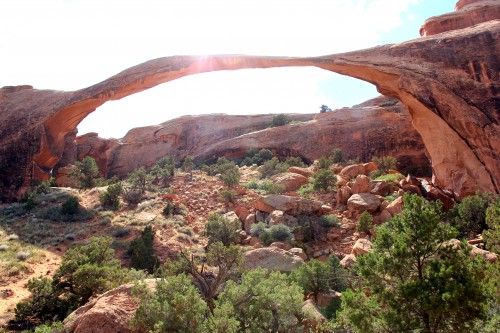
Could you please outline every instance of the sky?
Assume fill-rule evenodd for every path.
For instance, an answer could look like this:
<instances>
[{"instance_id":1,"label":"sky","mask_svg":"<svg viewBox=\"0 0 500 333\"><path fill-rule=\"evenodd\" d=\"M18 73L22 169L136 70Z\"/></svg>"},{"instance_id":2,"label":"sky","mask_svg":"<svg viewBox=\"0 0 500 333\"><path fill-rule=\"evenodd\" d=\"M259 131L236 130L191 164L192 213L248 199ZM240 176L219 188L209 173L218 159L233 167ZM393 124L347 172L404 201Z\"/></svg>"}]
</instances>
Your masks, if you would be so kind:
<instances>
[{"instance_id":1,"label":"sky","mask_svg":"<svg viewBox=\"0 0 500 333\"><path fill-rule=\"evenodd\" d=\"M383 44L398 43L419 37L419 28L427 18L453 11L455 0L0 0L0 86L29 84L37 89L76 90L93 85L130 67L155 58L177 55L238 54L278 56L317 56L357 50ZM307 67L224 71L200 74L175 80L118 101L106 102L78 125L79 135L97 131L101 137L122 138L130 128L157 124L180 116L213 113L243 114L284 113L317 113L323 103L334 109L357 104L378 95L374 86L368 83L319 69Z\"/></svg>"}]
</instances>

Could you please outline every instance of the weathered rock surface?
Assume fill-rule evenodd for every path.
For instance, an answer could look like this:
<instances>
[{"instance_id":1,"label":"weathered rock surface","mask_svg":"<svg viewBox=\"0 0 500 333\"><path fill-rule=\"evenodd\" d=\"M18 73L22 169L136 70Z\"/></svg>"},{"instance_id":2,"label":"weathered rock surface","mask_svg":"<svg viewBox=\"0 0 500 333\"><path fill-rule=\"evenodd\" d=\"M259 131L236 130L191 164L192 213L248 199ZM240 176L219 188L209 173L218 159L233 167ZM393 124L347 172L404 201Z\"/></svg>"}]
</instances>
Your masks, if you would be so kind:
<instances>
[{"instance_id":1,"label":"weathered rock surface","mask_svg":"<svg viewBox=\"0 0 500 333\"><path fill-rule=\"evenodd\" d=\"M352 250L352 254L356 256L371 252L372 250L372 244L370 240L364 239L358 239L355 243Z\"/></svg>"},{"instance_id":2,"label":"weathered rock surface","mask_svg":"<svg viewBox=\"0 0 500 333\"><path fill-rule=\"evenodd\" d=\"M316 214L321 212L322 203L318 201L313 200L300 197L296 197L274 194L263 196L255 200L254 207L258 210L270 213L276 210L282 211L287 214L294 216L300 214Z\"/></svg>"},{"instance_id":3,"label":"weathered rock surface","mask_svg":"<svg viewBox=\"0 0 500 333\"><path fill-rule=\"evenodd\" d=\"M299 267L304 263L304 260L300 257L288 251L274 247L270 247L266 248L261 248L244 252L245 264L247 269L262 268L285 272L289 272Z\"/></svg>"},{"instance_id":4,"label":"weathered rock surface","mask_svg":"<svg viewBox=\"0 0 500 333\"><path fill-rule=\"evenodd\" d=\"M426 20L420 30L420 36L428 36L438 34L444 32L470 27L477 24L493 20L500 19L500 3L496 0L469 0L465 1L459 1L456 6L454 12L430 18Z\"/></svg>"},{"instance_id":5,"label":"weathered rock surface","mask_svg":"<svg viewBox=\"0 0 500 333\"><path fill-rule=\"evenodd\" d=\"M43 179L62 160L67 138L73 134L76 127L85 117L107 101L116 100L186 75L218 70L296 66L313 66L351 76L373 83L381 93L398 99L407 106L414 126L421 136L432 163L434 183L442 189L451 191L459 197L473 193L477 190L500 193L500 114L498 110L500 20L493 20L466 28L417 39L396 45L388 45L342 54L308 58L293 58L242 56L178 56L155 59L131 68L90 87L71 92L32 89L28 86L1 88L0 93L0 161L1 199L11 199L18 194L23 186L28 186L32 179ZM281 134L302 127L298 124L280 128ZM370 142L370 137L361 137L362 142ZM332 117L330 112L317 117ZM333 132L328 136L336 137L337 133ZM393 131L399 131L396 124Z\"/></svg>"},{"instance_id":6,"label":"weathered rock surface","mask_svg":"<svg viewBox=\"0 0 500 333\"><path fill-rule=\"evenodd\" d=\"M277 185L280 185L284 187L284 191L287 192L294 191L298 189L303 185L307 184L308 182L308 178L302 175L295 173L286 173L282 174L279 174L273 177L272 178L273 183Z\"/></svg>"},{"instance_id":7,"label":"weathered rock surface","mask_svg":"<svg viewBox=\"0 0 500 333\"><path fill-rule=\"evenodd\" d=\"M131 283L120 286L105 293L71 313L63 322L67 333L88 333L131 332L128 321L133 317L138 306L138 302L131 295L133 284ZM154 288L156 280L150 279L145 281L149 288Z\"/></svg>"},{"instance_id":8,"label":"weathered rock surface","mask_svg":"<svg viewBox=\"0 0 500 333\"><path fill-rule=\"evenodd\" d=\"M367 211L370 213L374 213L379 207L381 203L380 199L376 195L367 193L358 193L360 194L355 194L350 197L347 202L348 207L349 211L356 212L360 212Z\"/></svg>"}]
</instances>

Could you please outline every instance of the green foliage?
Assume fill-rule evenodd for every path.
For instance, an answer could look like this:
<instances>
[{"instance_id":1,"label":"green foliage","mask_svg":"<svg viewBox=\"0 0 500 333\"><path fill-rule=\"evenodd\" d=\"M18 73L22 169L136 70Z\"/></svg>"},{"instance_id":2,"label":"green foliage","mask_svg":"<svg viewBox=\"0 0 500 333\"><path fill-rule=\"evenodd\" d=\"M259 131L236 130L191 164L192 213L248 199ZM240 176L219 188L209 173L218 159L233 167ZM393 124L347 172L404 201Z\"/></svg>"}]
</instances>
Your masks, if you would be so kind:
<instances>
[{"instance_id":1,"label":"green foliage","mask_svg":"<svg viewBox=\"0 0 500 333\"><path fill-rule=\"evenodd\" d=\"M237 241L239 236L237 235L236 230L242 228L225 217L219 214L212 213L208 217L206 222L204 236L208 237L209 244L220 242L227 246L228 246Z\"/></svg>"},{"instance_id":2,"label":"green foliage","mask_svg":"<svg viewBox=\"0 0 500 333\"><path fill-rule=\"evenodd\" d=\"M175 161L173 156L165 156L159 160L155 164L151 169L149 173L149 177L151 180L152 184L162 187L162 188L167 187L169 183L172 179L174 175L175 171Z\"/></svg>"},{"instance_id":3,"label":"green foliage","mask_svg":"<svg viewBox=\"0 0 500 333\"><path fill-rule=\"evenodd\" d=\"M144 167L142 167L128 174L127 179L128 183L130 183L131 187L136 190L138 190L141 194L145 192L146 191L147 179L147 173Z\"/></svg>"},{"instance_id":4,"label":"green foliage","mask_svg":"<svg viewBox=\"0 0 500 333\"><path fill-rule=\"evenodd\" d=\"M34 333L65 333L66 331L64 326L62 322L58 321L54 322L50 323L52 324L44 324L35 328Z\"/></svg>"},{"instance_id":5,"label":"green foliage","mask_svg":"<svg viewBox=\"0 0 500 333\"><path fill-rule=\"evenodd\" d=\"M259 187L261 189L265 191L267 195L268 194L280 194L284 192L285 188L285 186L281 184L274 184L276 183L269 181L265 181L267 182L263 182Z\"/></svg>"},{"instance_id":6,"label":"green foliage","mask_svg":"<svg viewBox=\"0 0 500 333\"><path fill-rule=\"evenodd\" d=\"M314 185L313 183L307 183L309 184L302 185L297 191L297 193L301 196L306 197L315 192Z\"/></svg>"},{"instance_id":7,"label":"green foliage","mask_svg":"<svg viewBox=\"0 0 500 333\"><path fill-rule=\"evenodd\" d=\"M393 106L397 104L399 100L395 99L391 100L390 100L382 103L377 106L381 107L384 107Z\"/></svg>"},{"instance_id":8,"label":"green foliage","mask_svg":"<svg viewBox=\"0 0 500 333\"><path fill-rule=\"evenodd\" d=\"M289 280L286 275L278 272L269 272L263 269L256 269L243 274L240 283L233 281L228 281L224 290L219 296L216 304L216 308L225 309L226 316L234 318L239 324L240 331L245 332L293 332L298 331L298 327L302 317L301 311L303 299L303 290L294 283Z\"/></svg>"},{"instance_id":9,"label":"green foliage","mask_svg":"<svg viewBox=\"0 0 500 333\"><path fill-rule=\"evenodd\" d=\"M167 204L163 209L162 211L163 215L167 217L173 215L174 210L174 206L171 202L167 202Z\"/></svg>"},{"instance_id":10,"label":"green foliage","mask_svg":"<svg viewBox=\"0 0 500 333\"><path fill-rule=\"evenodd\" d=\"M485 295L481 282L484 269L484 260L478 256L473 258L466 244L455 246L442 244L457 234L455 229L447 224L441 222L442 214L441 202L428 202L416 195L404 195L403 213L377 229L377 237L373 244L373 252L357 257L357 272L362 279L360 287L354 290L347 290L343 293L342 304L342 319L354 327L355 332L375 332L388 330L402 332L408 331L431 332L461 332L470 331L474 319L483 317L485 309ZM366 290L371 292L368 297Z\"/></svg>"},{"instance_id":11,"label":"green foliage","mask_svg":"<svg viewBox=\"0 0 500 333\"><path fill-rule=\"evenodd\" d=\"M486 198L479 194L478 194L464 198L460 203L454 205L450 213L452 217L452 224L459 230L462 235L469 236L475 233L480 233L486 226L486 211L488 206L488 202Z\"/></svg>"},{"instance_id":12,"label":"green foliage","mask_svg":"<svg viewBox=\"0 0 500 333\"><path fill-rule=\"evenodd\" d=\"M331 170L327 169L321 169L315 173L314 177L313 188L317 191L327 191L333 189L336 185L337 178L335 174Z\"/></svg>"},{"instance_id":13,"label":"green foliage","mask_svg":"<svg viewBox=\"0 0 500 333\"><path fill-rule=\"evenodd\" d=\"M214 175L219 174L219 178L225 185L229 187L233 187L239 184L240 175L238 166L234 162L229 160L224 157L220 157L215 165L211 166L209 175Z\"/></svg>"},{"instance_id":14,"label":"green foliage","mask_svg":"<svg viewBox=\"0 0 500 333\"><path fill-rule=\"evenodd\" d=\"M178 332L193 333L204 332L203 326L208 312L208 308L197 289L191 283L190 279L185 275L179 275L177 276L167 276L157 281L155 291L152 293L146 285L140 284L135 287L134 294L139 298L140 303L134 317L131 321L131 325L136 332Z\"/></svg>"},{"instance_id":15,"label":"green foliage","mask_svg":"<svg viewBox=\"0 0 500 333\"><path fill-rule=\"evenodd\" d=\"M224 201L226 203L234 202L235 200L236 194L234 191L230 190L222 190L219 194L219 195Z\"/></svg>"},{"instance_id":16,"label":"green foliage","mask_svg":"<svg viewBox=\"0 0 500 333\"><path fill-rule=\"evenodd\" d=\"M291 232L289 227L285 225L281 224L277 224L270 227L269 230L272 242L278 242L287 241L291 239L293 235Z\"/></svg>"},{"instance_id":17,"label":"green foliage","mask_svg":"<svg viewBox=\"0 0 500 333\"><path fill-rule=\"evenodd\" d=\"M377 171L379 171L380 170L375 170L373 174L374 175L375 175L374 179L379 180L383 180L388 182L394 184L398 183L400 180L404 178L404 176L403 175L398 173L394 174L389 174L377 175ZM372 176L373 175L370 175L370 179Z\"/></svg>"},{"instance_id":18,"label":"green foliage","mask_svg":"<svg viewBox=\"0 0 500 333\"><path fill-rule=\"evenodd\" d=\"M269 160L273 157L273 153L269 149L265 149L265 148L258 151L254 148L252 148L247 151L245 158L242 162L241 165L245 165L250 166L254 164L258 165L262 165L265 162Z\"/></svg>"},{"instance_id":19,"label":"green foliage","mask_svg":"<svg viewBox=\"0 0 500 333\"><path fill-rule=\"evenodd\" d=\"M95 185L94 182L97 177L99 173L99 170L97 165L95 159L87 155L82 161L76 161L75 165L77 169L75 172L70 172L70 177L75 177L80 179L79 184L80 188L91 188Z\"/></svg>"},{"instance_id":20,"label":"green foliage","mask_svg":"<svg viewBox=\"0 0 500 333\"><path fill-rule=\"evenodd\" d=\"M485 230L482 234L486 244L487 249L500 255L500 200L497 199L495 203L489 206L486 212L485 221L490 230Z\"/></svg>"},{"instance_id":21,"label":"green foliage","mask_svg":"<svg viewBox=\"0 0 500 333\"><path fill-rule=\"evenodd\" d=\"M304 296L312 293L316 301L319 293L326 292L333 290L342 292L346 289L347 283L347 278L348 274L346 270L340 266L340 260L335 256L330 256L328 261L324 262L313 259L307 262L292 272L291 279L297 283L304 291Z\"/></svg>"},{"instance_id":22,"label":"green foliage","mask_svg":"<svg viewBox=\"0 0 500 333\"><path fill-rule=\"evenodd\" d=\"M140 237L137 238L132 241L128 249L128 253L131 257L131 267L140 270L146 270L150 274L154 273L154 271L158 268L160 263L159 259L155 254L153 247L154 236L154 232L151 226L146 226L142 232Z\"/></svg>"},{"instance_id":23,"label":"green foliage","mask_svg":"<svg viewBox=\"0 0 500 333\"><path fill-rule=\"evenodd\" d=\"M329 169L330 167L333 163L331 158L329 157L321 156L319 160L319 165L320 169Z\"/></svg>"},{"instance_id":24,"label":"green foliage","mask_svg":"<svg viewBox=\"0 0 500 333\"><path fill-rule=\"evenodd\" d=\"M88 244L81 244L73 246L64 254L60 267L55 271L53 279L43 277L32 279L28 282L28 288L33 295L29 300L20 302L15 306L16 321L26 321L33 324L40 324L45 321L60 320L64 319L71 311L84 304L93 296L111 289L125 282L127 277L127 272L121 269L120 262L114 258L114 251L111 247L112 239L108 237L93 237Z\"/></svg>"},{"instance_id":25,"label":"green foliage","mask_svg":"<svg viewBox=\"0 0 500 333\"><path fill-rule=\"evenodd\" d=\"M381 174L387 174L389 170L394 169L396 169L398 163L397 159L391 156L386 156L382 157L374 157L373 160L376 163Z\"/></svg>"},{"instance_id":26,"label":"green foliage","mask_svg":"<svg viewBox=\"0 0 500 333\"><path fill-rule=\"evenodd\" d=\"M319 220L319 225L324 228L329 228L338 226L342 223L341 222L338 217L332 214L322 216Z\"/></svg>"},{"instance_id":27,"label":"green foliage","mask_svg":"<svg viewBox=\"0 0 500 333\"><path fill-rule=\"evenodd\" d=\"M322 113L331 112L332 110L326 105L321 105L320 108L320 113Z\"/></svg>"},{"instance_id":28,"label":"green foliage","mask_svg":"<svg viewBox=\"0 0 500 333\"><path fill-rule=\"evenodd\" d=\"M278 115L274 115L272 119L271 127L277 127L287 125L287 124L291 123L291 120L287 115L283 114L276 114Z\"/></svg>"},{"instance_id":29,"label":"green foliage","mask_svg":"<svg viewBox=\"0 0 500 333\"><path fill-rule=\"evenodd\" d=\"M183 163L181 167L182 171L189 173L192 173L196 166L193 160L193 157L189 155L187 155L184 159Z\"/></svg>"},{"instance_id":30,"label":"green foliage","mask_svg":"<svg viewBox=\"0 0 500 333\"><path fill-rule=\"evenodd\" d=\"M345 162L344 154L342 149L337 147L332 150L331 159L333 163L341 163Z\"/></svg>"},{"instance_id":31,"label":"green foliage","mask_svg":"<svg viewBox=\"0 0 500 333\"><path fill-rule=\"evenodd\" d=\"M286 158L285 162L288 166L289 167L295 166L296 167L305 167L306 165L300 157L296 156L292 157L290 157Z\"/></svg>"},{"instance_id":32,"label":"green foliage","mask_svg":"<svg viewBox=\"0 0 500 333\"><path fill-rule=\"evenodd\" d=\"M287 172L288 168L289 168L288 164L284 163L282 163L275 157L272 158L272 159L264 163L259 169L260 175L261 173L262 178L268 178L277 174Z\"/></svg>"},{"instance_id":33,"label":"green foliage","mask_svg":"<svg viewBox=\"0 0 500 333\"><path fill-rule=\"evenodd\" d=\"M359 219L356 225L356 230L359 232L363 232L369 235L371 234L370 229L371 231L373 221L373 217L369 212L365 211L364 212L360 214Z\"/></svg>"},{"instance_id":34,"label":"green foliage","mask_svg":"<svg viewBox=\"0 0 500 333\"><path fill-rule=\"evenodd\" d=\"M79 200L78 198L74 196L70 196L62 205L61 209L61 213L64 215L74 215L79 213L80 211Z\"/></svg>"},{"instance_id":35,"label":"green foliage","mask_svg":"<svg viewBox=\"0 0 500 333\"><path fill-rule=\"evenodd\" d=\"M121 184L122 183L116 183L118 184L109 185L106 190L102 192L99 196L99 200L101 204L105 207L108 207L114 210L118 209L120 206L119 196L123 193L123 188Z\"/></svg>"}]
</instances>

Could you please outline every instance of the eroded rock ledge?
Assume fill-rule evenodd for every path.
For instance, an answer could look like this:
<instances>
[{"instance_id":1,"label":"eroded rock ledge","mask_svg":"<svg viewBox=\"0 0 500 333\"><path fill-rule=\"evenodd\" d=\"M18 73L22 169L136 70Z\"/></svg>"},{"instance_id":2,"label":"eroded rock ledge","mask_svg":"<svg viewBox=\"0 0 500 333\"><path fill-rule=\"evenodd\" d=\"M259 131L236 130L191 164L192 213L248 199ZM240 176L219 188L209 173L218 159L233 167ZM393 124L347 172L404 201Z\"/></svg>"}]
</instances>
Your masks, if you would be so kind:
<instances>
[{"instance_id":1,"label":"eroded rock ledge","mask_svg":"<svg viewBox=\"0 0 500 333\"><path fill-rule=\"evenodd\" d=\"M249 68L263 68L293 66L313 66L353 77L373 83L382 94L397 98L408 107L414 126L421 136L431 159L435 184L460 196L472 193L477 190L499 192L500 184L500 139L499 88L500 19L467 28L422 38L396 45L388 45L342 54L308 58L265 57L224 55L208 56L178 56L155 59L126 70L93 86L73 92L27 89L16 90L11 88L0 90L0 159L1 199L12 198L33 179L43 178L62 158L66 139L83 119L106 101L119 99L180 77L208 71Z\"/></svg>"}]
</instances>

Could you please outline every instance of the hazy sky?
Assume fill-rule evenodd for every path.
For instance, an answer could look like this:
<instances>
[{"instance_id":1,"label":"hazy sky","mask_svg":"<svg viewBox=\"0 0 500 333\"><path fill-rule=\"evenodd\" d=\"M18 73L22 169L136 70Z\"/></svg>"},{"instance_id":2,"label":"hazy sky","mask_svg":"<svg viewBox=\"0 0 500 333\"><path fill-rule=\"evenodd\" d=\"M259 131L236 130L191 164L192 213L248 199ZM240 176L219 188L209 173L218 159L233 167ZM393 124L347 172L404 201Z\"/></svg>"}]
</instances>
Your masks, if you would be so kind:
<instances>
[{"instance_id":1,"label":"hazy sky","mask_svg":"<svg viewBox=\"0 0 500 333\"><path fill-rule=\"evenodd\" d=\"M0 0L0 86L27 84L39 89L76 90L95 84L127 68L151 59L173 55L196 54L241 54L283 56L308 56L332 54L418 38L418 28L428 17L452 11L457 0L162 0ZM103 137L121 137L131 128L159 123L183 115L209 113L245 114L256 113L317 113L321 104L336 108L357 104L378 94L373 85L315 68L279 68L277 69L226 71L202 74L178 79L121 100L107 103L99 108L79 125L79 134L96 131Z\"/></svg>"}]
</instances>

